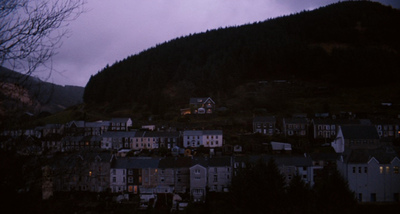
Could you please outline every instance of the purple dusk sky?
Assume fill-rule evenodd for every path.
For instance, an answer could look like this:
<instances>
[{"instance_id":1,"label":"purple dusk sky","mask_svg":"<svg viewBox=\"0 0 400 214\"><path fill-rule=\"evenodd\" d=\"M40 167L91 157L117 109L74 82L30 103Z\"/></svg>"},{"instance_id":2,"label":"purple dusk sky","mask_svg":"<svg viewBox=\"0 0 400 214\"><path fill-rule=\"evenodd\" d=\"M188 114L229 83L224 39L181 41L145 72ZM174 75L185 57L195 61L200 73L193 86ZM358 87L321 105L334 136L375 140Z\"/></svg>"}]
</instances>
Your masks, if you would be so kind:
<instances>
[{"instance_id":1,"label":"purple dusk sky","mask_svg":"<svg viewBox=\"0 0 400 214\"><path fill-rule=\"evenodd\" d=\"M226 26L237 26L295 13L304 10L311 10L339 1L337 0L118 0L114 1L108 0L87 0L86 8L88 12L84 13L76 20L70 23L69 29L70 33L69 37L64 38L62 46L53 60L53 66L55 70L46 81L61 85L68 85L85 86L91 76L104 68L107 64L112 65L113 63L174 38ZM390 5L395 8L400 8L400 0L378 0L385 5ZM47 75L37 71L36 76Z\"/></svg>"}]
</instances>

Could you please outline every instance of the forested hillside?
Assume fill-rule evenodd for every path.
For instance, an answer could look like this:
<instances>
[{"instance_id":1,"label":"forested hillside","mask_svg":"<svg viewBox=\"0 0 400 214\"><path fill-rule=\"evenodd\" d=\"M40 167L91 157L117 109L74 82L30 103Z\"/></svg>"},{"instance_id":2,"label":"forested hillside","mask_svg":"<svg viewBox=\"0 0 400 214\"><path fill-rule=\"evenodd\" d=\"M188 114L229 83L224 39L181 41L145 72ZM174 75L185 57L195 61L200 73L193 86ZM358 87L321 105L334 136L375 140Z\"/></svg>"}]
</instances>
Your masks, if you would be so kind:
<instances>
[{"instance_id":1,"label":"forested hillside","mask_svg":"<svg viewBox=\"0 0 400 214\"><path fill-rule=\"evenodd\" d=\"M226 104L237 95L239 88L253 82L283 79L321 84L325 86L342 88L379 87L396 83L400 76L399 70L400 66L400 11L377 3L365 1L347 1L326 6L312 11L308 11L241 26L218 29L174 39L122 60L106 67L90 78L84 93L84 102L91 106L107 106L112 109L121 108L128 108L136 110L148 109L155 114L162 114L171 109L179 109L186 105L190 97L201 96L210 96L220 104ZM255 105L248 108L259 108L262 104Z\"/></svg>"}]
</instances>

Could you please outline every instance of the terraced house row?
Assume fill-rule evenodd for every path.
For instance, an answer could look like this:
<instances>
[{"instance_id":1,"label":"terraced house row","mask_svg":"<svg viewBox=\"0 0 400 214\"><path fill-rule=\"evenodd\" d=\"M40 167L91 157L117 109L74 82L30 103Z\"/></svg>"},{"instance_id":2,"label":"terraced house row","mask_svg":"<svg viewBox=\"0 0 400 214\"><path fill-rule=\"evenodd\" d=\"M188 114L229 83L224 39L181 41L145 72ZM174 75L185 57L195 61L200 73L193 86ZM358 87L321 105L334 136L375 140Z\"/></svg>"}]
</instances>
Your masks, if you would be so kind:
<instances>
[{"instance_id":1,"label":"terraced house row","mask_svg":"<svg viewBox=\"0 0 400 214\"><path fill-rule=\"evenodd\" d=\"M316 170L322 169L322 166L314 165L311 157L299 156L250 156L203 157L168 157L164 158L142 157L118 157L108 153L82 152L79 154L73 154L66 156L55 156L49 165L43 168L43 198L49 198L56 192L78 191L97 192L109 191L113 193L120 193L144 196L145 195L153 195L159 193L172 193L185 195L189 195L191 201L204 201L208 192L224 192L228 191L233 177L241 167L246 167L247 163L255 162L260 159L266 162L273 158L288 182L297 174L301 175L304 181L310 185L314 185L314 174Z\"/></svg>"}]
</instances>

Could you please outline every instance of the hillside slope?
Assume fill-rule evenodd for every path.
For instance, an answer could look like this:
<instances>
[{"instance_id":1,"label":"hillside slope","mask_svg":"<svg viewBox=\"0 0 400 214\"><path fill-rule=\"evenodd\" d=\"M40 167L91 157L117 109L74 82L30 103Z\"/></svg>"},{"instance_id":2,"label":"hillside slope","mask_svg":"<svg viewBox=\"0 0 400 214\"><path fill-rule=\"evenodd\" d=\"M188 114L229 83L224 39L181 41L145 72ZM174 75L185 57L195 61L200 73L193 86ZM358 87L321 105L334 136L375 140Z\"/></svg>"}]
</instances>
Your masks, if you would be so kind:
<instances>
[{"instance_id":1,"label":"hillside slope","mask_svg":"<svg viewBox=\"0 0 400 214\"><path fill-rule=\"evenodd\" d=\"M10 121L13 123L22 115L26 112L37 116L42 113L55 113L63 110L71 106L79 104L83 102L83 96L84 88L76 86L62 86L42 81L37 78L23 75L3 67L0 67L0 116L3 121ZM14 118L11 120L6 118Z\"/></svg>"},{"instance_id":2,"label":"hillside slope","mask_svg":"<svg viewBox=\"0 0 400 214\"><path fill-rule=\"evenodd\" d=\"M233 99L237 91L252 82L263 80L286 79L293 81L309 82L331 87L346 88L380 87L396 83L400 75L397 71L400 67L400 11L374 2L362 1L347 1L330 5L317 9L246 25L214 30L175 39L156 46L106 67L90 79L85 88L84 101L91 106L106 108L110 111L125 108L137 111L146 109L155 114L163 114L170 109L178 109L184 107L190 97L201 96L212 96L217 102L226 104ZM258 106L246 106L251 109Z\"/></svg>"}]
</instances>

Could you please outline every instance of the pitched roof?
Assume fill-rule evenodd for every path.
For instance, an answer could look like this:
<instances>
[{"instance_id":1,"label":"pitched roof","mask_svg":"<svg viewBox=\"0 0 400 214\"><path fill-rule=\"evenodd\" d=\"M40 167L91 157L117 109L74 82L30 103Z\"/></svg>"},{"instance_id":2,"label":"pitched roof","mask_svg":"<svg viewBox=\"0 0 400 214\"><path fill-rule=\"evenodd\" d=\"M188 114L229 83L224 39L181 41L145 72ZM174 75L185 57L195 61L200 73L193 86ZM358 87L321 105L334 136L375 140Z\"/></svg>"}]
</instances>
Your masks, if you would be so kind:
<instances>
[{"instance_id":1,"label":"pitched roof","mask_svg":"<svg viewBox=\"0 0 400 214\"><path fill-rule=\"evenodd\" d=\"M106 132L101 135L101 137L115 137L113 138L120 137L132 137L136 136L136 132L132 131L128 131L130 132Z\"/></svg>"},{"instance_id":2,"label":"pitched roof","mask_svg":"<svg viewBox=\"0 0 400 214\"><path fill-rule=\"evenodd\" d=\"M85 121L80 121L82 120L78 121L71 121L65 125L67 125L67 127L70 127L75 124L76 127L82 127L80 128L85 127Z\"/></svg>"},{"instance_id":3,"label":"pitched roof","mask_svg":"<svg viewBox=\"0 0 400 214\"><path fill-rule=\"evenodd\" d=\"M276 151L279 150L285 150L287 151L292 150L291 144L288 143L274 142L272 140L271 144L272 150Z\"/></svg>"},{"instance_id":4,"label":"pitched roof","mask_svg":"<svg viewBox=\"0 0 400 214\"><path fill-rule=\"evenodd\" d=\"M116 123L120 122L118 123L124 122L128 122L126 121L131 120L131 118L113 118L109 121L115 123Z\"/></svg>"},{"instance_id":5,"label":"pitched roof","mask_svg":"<svg viewBox=\"0 0 400 214\"><path fill-rule=\"evenodd\" d=\"M192 104L202 104L206 102L208 100L209 100L213 103L216 103L209 97L197 97L193 98L190 98L190 99L189 103Z\"/></svg>"},{"instance_id":6,"label":"pitched roof","mask_svg":"<svg viewBox=\"0 0 400 214\"><path fill-rule=\"evenodd\" d=\"M276 121L276 120L275 116L258 116L253 118L253 122L270 122L275 123Z\"/></svg>"},{"instance_id":7,"label":"pitched roof","mask_svg":"<svg viewBox=\"0 0 400 214\"><path fill-rule=\"evenodd\" d=\"M284 120L283 120L285 124L306 124L308 123L308 119L306 118L284 118Z\"/></svg>"},{"instance_id":8,"label":"pitched roof","mask_svg":"<svg viewBox=\"0 0 400 214\"><path fill-rule=\"evenodd\" d=\"M235 161L242 162L249 162L254 163L260 159L261 158L266 164L271 158L274 159L274 160L278 167L281 166L298 166L296 167L305 166L313 166L311 157L307 156L308 157L302 156L285 156L265 155L260 156L258 155L253 155L251 156L239 156L235 157Z\"/></svg>"},{"instance_id":9,"label":"pitched roof","mask_svg":"<svg viewBox=\"0 0 400 214\"><path fill-rule=\"evenodd\" d=\"M158 168L159 162L160 161L159 158L143 157L126 157L124 158L118 158L114 160L111 166L111 168L124 169L129 169L127 168L134 169L153 168Z\"/></svg>"},{"instance_id":10,"label":"pitched roof","mask_svg":"<svg viewBox=\"0 0 400 214\"><path fill-rule=\"evenodd\" d=\"M341 128L343 135L345 139L379 139L379 136L376 127L371 125L342 125Z\"/></svg>"},{"instance_id":11,"label":"pitched roof","mask_svg":"<svg viewBox=\"0 0 400 214\"><path fill-rule=\"evenodd\" d=\"M160 160L159 164L159 168L164 168L162 169L169 168L190 168L188 167L192 166L192 159L188 157L178 157L176 158L164 158Z\"/></svg>"},{"instance_id":12,"label":"pitched roof","mask_svg":"<svg viewBox=\"0 0 400 214\"><path fill-rule=\"evenodd\" d=\"M183 135L212 135L223 135L223 131L221 130L185 130L183 133Z\"/></svg>"},{"instance_id":13,"label":"pitched roof","mask_svg":"<svg viewBox=\"0 0 400 214\"><path fill-rule=\"evenodd\" d=\"M381 164L388 164L396 157L400 158L399 157L395 151L390 147L381 147L377 149L360 149L348 150L343 153L343 156L344 162L349 163L365 163L369 162L372 158L374 158Z\"/></svg>"}]
</instances>

